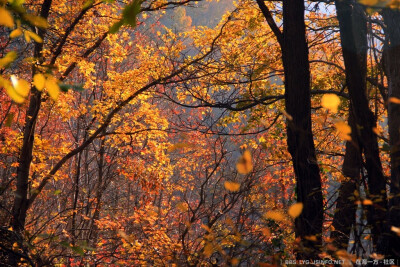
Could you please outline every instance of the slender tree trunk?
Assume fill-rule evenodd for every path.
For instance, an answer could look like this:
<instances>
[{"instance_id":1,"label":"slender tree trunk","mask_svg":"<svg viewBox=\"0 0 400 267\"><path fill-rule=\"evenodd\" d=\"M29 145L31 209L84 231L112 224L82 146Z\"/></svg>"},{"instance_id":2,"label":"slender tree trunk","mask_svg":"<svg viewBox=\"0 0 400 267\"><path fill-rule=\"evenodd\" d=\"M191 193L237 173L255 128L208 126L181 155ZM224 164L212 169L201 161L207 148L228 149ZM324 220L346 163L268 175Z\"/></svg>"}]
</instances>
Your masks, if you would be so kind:
<instances>
[{"instance_id":1,"label":"slender tree trunk","mask_svg":"<svg viewBox=\"0 0 400 267\"><path fill-rule=\"evenodd\" d=\"M387 230L385 234L386 247L383 252L393 258L400 259L400 238L395 232L391 231L391 226L400 227L400 105L388 100L388 118L391 154L391 173L390 194L391 196L389 204L389 220ZM400 99L400 15L400 11L396 9L384 9L382 13L386 26L385 33L386 37L385 52L384 50L388 82L388 96Z\"/></svg>"},{"instance_id":2,"label":"slender tree trunk","mask_svg":"<svg viewBox=\"0 0 400 267\"><path fill-rule=\"evenodd\" d=\"M30 101L26 116L24 129L22 146L19 157L19 165L17 171L17 187L14 200L11 225L16 231L20 231L24 229L28 204L28 189L30 166L32 159L32 153L34 141L35 128L37 119L41 104L41 92L38 91L32 86ZM53 0L44 0L41 11L40 16L44 18L48 17L52 1ZM41 52L43 48L43 43L35 43L34 57L41 59ZM45 31L39 28L38 34L43 38ZM35 72L35 67L33 70L33 75Z\"/></svg>"},{"instance_id":3,"label":"slender tree trunk","mask_svg":"<svg viewBox=\"0 0 400 267\"><path fill-rule=\"evenodd\" d=\"M292 0L288 1L283 1L283 41L282 52L285 77L285 100L286 110L293 119L288 119L287 136L288 149L291 155L297 182L296 193L298 202L302 202L304 206L302 214L296 219L295 226L296 236L301 238L300 250L298 254L298 258L312 259L316 259L321 243L323 216L323 198L321 188L321 179L316 157L311 126L310 72L309 65L304 16L304 0ZM318 240L315 242L309 240L308 236L315 236Z\"/></svg>"},{"instance_id":4,"label":"slender tree trunk","mask_svg":"<svg viewBox=\"0 0 400 267\"><path fill-rule=\"evenodd\" d=\"M386 192L386 184L379 155L379 149L377 141L377 137L373 130L376 125L376 120L369 107L368 99L366 93L366 75L367 67L366 63L367 53L367 25L364 11L359 4L352 0L340 0L335 1L339 23L343 55L345 66L346 76L353 114L357 128L351 130L356 131L366 160L366 168L368 175L368 197L373 201L373 205L369 206L368 219L372 229L372 235L375 246L378 240L384 229L383 229L387 205Z\"/></svg>"},{"instance_id":5,"label":"slender tree trunk","mask_svg":"<svg viewBox=\"0 0 400 267\"><path fill-rule=\"evenodd\" d=\"M360 181L360 176L362 165L361 153L357 139L357 134L352 130L352 140L346 142L346 150L342 170L343 175L347 178L341 184L339 190L339 195L336 201L337 202L332 225L334 229L331 234L334 243L337 248L347 250L351 230L353 225L355 225L356 217L356 207L355 200L350 198L354 196L354 192L357 188L357 185ZM348 122L352 129L356 129L355 125L351 110L350 109Z\"/></svg>"}]
</instances>

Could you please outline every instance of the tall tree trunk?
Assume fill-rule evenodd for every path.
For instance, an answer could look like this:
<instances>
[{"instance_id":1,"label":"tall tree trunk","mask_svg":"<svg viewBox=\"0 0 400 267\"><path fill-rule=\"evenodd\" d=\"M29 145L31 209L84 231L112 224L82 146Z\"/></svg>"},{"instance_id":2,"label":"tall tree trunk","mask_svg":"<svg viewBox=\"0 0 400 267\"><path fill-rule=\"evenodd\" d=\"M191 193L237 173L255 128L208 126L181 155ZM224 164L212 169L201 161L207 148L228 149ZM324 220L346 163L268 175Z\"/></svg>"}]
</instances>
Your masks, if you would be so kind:
<instances>
[{"instance_id":1,"label":"tall tree trunk","mask_svg":"<svg viewBox=\"0 0 400 267\"><path fill-rule=\"evenodd\" d=\"M323 198L321 188L321 179L316 157L311 126L310 72L309 65L304 16L304 0L291 0L289 1L283 1L283 39L282 52L285 77L285 100L286 110L293 119L288 120L287 137L288 149L291 155L297 183L296 192L298 202L302 202L304 206L303 211L300 216L296 219L295 226L296 236L301 238L301 249L298 254L298 258L309 259L316 259L321 243L323 216ZM310 240L307 236L317 236L316 242Z\"/></svg>"},{"instance_id":2,"label":"tall tree trunk","mask_svg":"<svg viewBox=\"0 0 400 267\"><path fill-rule=\"evenodd\" d=\"M390 230L391 226L400 227L400 105L388 100L388 118L391 154L391 171L390 194L391 196L389 204L389 220L387 230L385 237L389 241L384 252L392 258L400 258L400 237L394 232ZM386 38L385 51L384 51L388 82L388 96L400 99L400 15L400 11L396 9L388 9L383 9L382 14L386 27L385 32Z\"/></svg>"},{"instance_id":3,"label":"tall tree trunk","mask_svg":"<svg viewBox=\"0 0 400 267\"><path fill-rule=\"evenodd\" d=\"M379 153L379 149L377 141L377 137L373 130L376 125L376 120L369 107L368 99L366 93L366 75L367 67L366 63L367 53L367 25L364 11L361 6L353 0L339 0L335 1L339 23L342 49L345 66L346 76L353 114L357 128L351 130L358 132L357 133L360 145L366 160L366 168L368 175L368 196L373 202L369 209L368 215L368 219L372 229L372 235L375 246L379 237L383 231L386 210L387 206L386 191L386 182L383 173Z\"/></svg>"},{"instance_id":4,"label":"tall tree trunk","mask_svg":"<svg viewBox=\"0 0 400 267\"><path fill-rule=\"evenodd\" d=\"M25 121L22 146L19 157L19 165L17 171L17 187L14 200L11 225L16 231L20 231L24 229L28 204L28 193L29 175L32 158L32 153L34 141L35 128L37 119L41 104L41 93L32 86L30 101L28 109L26 113L26 117ZM52 0L44 0L41 10L40 16L47 19L52 2ZM43 48L43 43L35 43L34 53L34 57L41 59L41 52ZM42 29L38 29L38 35L43 39L45 31ZM33 68L33 75L37 71Z\"/></svg>"},{"instance_id":5,"label":"tall tree trunk","mask_svg":"<svg viewBox=\"0 0 400 267\"><path fill-rule=\"evenodd\" d=\"M361 151L360 151L356 132L353 130L351 134L352 140L346 142L346 150L342 170L343 175L347 178L342 182L339 188L339 195L336 201L337 202L332 225L334 229L331 234L334 243L337 248L347 250L350 235L352 227L355 223L356 217L356 205L354 199L352 201L350 197L354 197L354 192L357 188L358 182L359 184L362 165ZM352 129L356 129L351 108L350 109L348 122Z\"/></svg>"}]
</instances>

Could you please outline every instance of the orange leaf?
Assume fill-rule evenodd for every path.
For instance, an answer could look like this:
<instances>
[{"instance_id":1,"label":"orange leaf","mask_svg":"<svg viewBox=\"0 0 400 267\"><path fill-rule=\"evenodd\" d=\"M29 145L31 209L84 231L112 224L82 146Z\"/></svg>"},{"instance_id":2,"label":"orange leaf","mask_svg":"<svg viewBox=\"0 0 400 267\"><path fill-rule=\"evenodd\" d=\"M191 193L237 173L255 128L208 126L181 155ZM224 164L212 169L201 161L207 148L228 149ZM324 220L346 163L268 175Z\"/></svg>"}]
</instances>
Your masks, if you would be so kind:
<instances>
[{"instance_id":1,"label":"orange leaf","mask_svg":"<svg viewBox=\"0 0 400 267\"><path fill-rule=\"evenodd\" d=\"M247 174L251 172L253 168L251 153L250 153L247 149L239 159L236 165L237 171L241 174Z\"/></svg>"},{"instance_id":2,"label":"orange leaf","mask_svg":"<svg viewBox=\"0 0 400 267\"><path fill-rule=\"evenodd\" d=\"M303 204L301 202L297 202L299 203L296 203L292 205L291 206L288 210L288 214L293 218L297 218L301 213L303 209Z\"/></svg>"},{"instance_id":3,"label":"orange leaf","mask_svg":"<svg viewBox=\"0 0 400 267\"><path fill-rule=\"evenodd\" d=\"M240 188L240 184L235 182L227 181L225 181L224 185L227 190L230 191L235 192L239 190Z\"/></svg>"}]
</instances>

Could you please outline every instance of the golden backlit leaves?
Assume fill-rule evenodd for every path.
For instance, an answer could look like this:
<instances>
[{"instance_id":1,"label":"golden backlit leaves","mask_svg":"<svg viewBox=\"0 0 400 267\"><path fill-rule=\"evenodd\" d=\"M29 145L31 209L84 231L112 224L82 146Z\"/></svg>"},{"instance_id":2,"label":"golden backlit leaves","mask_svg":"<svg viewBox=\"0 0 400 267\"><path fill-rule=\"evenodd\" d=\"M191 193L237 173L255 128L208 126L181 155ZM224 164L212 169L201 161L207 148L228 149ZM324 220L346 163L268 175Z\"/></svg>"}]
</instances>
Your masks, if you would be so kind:
<instances>
[{"instance_id":1,"label":"golden backlit leaves","mask_svg":"<svg viewBox=\"0 0 400 267\"><path fill-rule=\"evenodd\" d=\"M290 206L288 210L288 214L293 218L297 218L302 212L303 208L303 203L299 202L297 203L296 203Z\"/></svg>"},{"instance_id":2,"label":"golden backlit leaves","mask_svg":"<svg viewBox=\"0 0 400 267\"><path fill-rule=\"evenodd\" d=\"M45 82L45 88L46 88L48 93L53 100L57 100L60 92L60 89L57 83L57 80L53 77L51 76L47 78Z\"/></svg>"},{"instance_id":3,"label":"golden backlit leaves","mask_svg":"<svg viewBox=\"0 0 400 267\"><path fill-rule=\"evenodd\" d=\"M10 80L11 78L11 83L7 80L0 77L0 86L6 89L6 91L10 98L15 102L20 104L24 102L29 94L30 88L30 83L23 79L18 79L15 75L11 75ZM50 75L36 74L33 78L33 85L40 91L45 88L50 96L53 100L57 100L59 96L60 92L60 87L58 86L58 82L56 78Z\"/></svg>"},{"instance_id":4,"label":"golden backlit leaves","mask_svg":"<svg viewBox=\"0 0 400 267\"><path fill-rule=\"evenodd\" d=\"M239 191L240 187L240 184L235 182L227 181L225 181L224 186L228 191L234 192Z\"/></svg>"},{"instance_id":5,"label":"golden backlit leaves","mask_svg":"<svg viewBox=\"0 0 400 267\"><path fill-rule=\"evenodd\" d=\"M33 82L34 86L38 89L36 90L42 91L42 90L45 86L46 79L44 75L40 73L38 73L34 75L33 80Z\"/></svg>"},{"instance_id":6,"label":"golden backlit leaves","mask_svg":"<svg viewBox=\"0 0 400 267\"><path fill-rule=\"evenodd\" d=\"M0 59L0 67L5 67L7 66L14 61L17 57L17 53L14 51L10 51L12 52L8 52L4 57Z\"/></svg>"},{"instance_id":7,"label":"golden backlit leaves","mask_svg":"<svg viewBox=\"0 0 400 267\"><path fill-rule=\"evenodd\" d=\"M19 28L18 28L14 30L10 33L10 38L13 39L23 34L22 30Z\"/></svg>"},{"instance_id":8,"label":"golden backlit leaves","mask_svg":"<svg viewBox=\"0 0 400 267\"><path fill-rule=\"evenodd\" d=\"M0 25L1 25L5 26L9 28L13 28L14 26L14 21L11 14L10 13L7 9L0 7Z\"/></svg>"},{"instance_id":9,"label":"golden backlit leaves","mask_svg":"<svg viewBox=\"0 0 400 267\"><path fill-rule=\"evenodd\" d=\"M333 94L325 94L321 99L321 106L335 113L338 111L338 107L340 103L340 99L337 95Z\"/></svg>"},{"instance_id":10,"label":"golden backlit leaves","mask_svg":"<svg viewBox=\"0 0 400 267\"><path fill-rule=\"evenodd\" d=\"M32 39L36 42L38 43L42 43L43 41L41 37L35 33L28 30L24 30L24 34L25 40L29 43Z\"/></svg>"},{"instance_id":11,"label":"golden backlit leaves","mask_svg":"<svg viewBox=\"0 0 400 267\"><path fill-rule=\"evenodd\" d=\"M6 89L6 92L14 102L19 103L19 104L24 102L29 93L30 88L30 84L26 81L22 79L18 79L15 75L11 75L11 83L7 80L3 78L0 77L0 86Z\"/></svg>"},{"instance_id":12,"label":"golden backlit leaves","mask_svg":"<svg viewBox=\"0 0 400 267\"><path fill-rule=\"evenodd\" d=\"M351 128L346 122L342 121L339 121L335 123L335 126L340 138L345 139L343 140L350 141L351 139L351 135L350 137L351 132Z\"/></svg>"},{"instance_id":13,"label":"golden backlit leaves","mask_svg":"<svg viewBox=\"0 0 400 267\"><path fill-rule=\"evenodd\" d=\"M236 165L236 167L237 171L241 174L247 174L251 172L253 168L252 159L250 151L246 150L245 150L243 154L239 159Z\"/></svg>"},{"instance_id":14,"label":"golden backlit leaves","mask_svg":"<svg viewBox=\"0 0 400 267\"><path fill-rule=\"evenodd\" d=\"M25 19L31 23L34 26L41 28L48 28L49 25L46 19L42 17L33 15L31 14L26 14L24 15L24 19Z\"/></svg>"}]
</instances>

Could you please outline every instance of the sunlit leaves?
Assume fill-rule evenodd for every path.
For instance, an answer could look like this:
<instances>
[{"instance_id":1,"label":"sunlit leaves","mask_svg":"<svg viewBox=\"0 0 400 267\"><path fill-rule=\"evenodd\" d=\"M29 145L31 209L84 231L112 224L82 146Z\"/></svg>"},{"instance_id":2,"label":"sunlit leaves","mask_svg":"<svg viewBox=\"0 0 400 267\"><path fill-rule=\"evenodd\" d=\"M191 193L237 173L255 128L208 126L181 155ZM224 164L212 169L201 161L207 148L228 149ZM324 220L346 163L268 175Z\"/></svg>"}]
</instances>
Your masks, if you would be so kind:
<instances>
[{"instance_id":1,"label":"sunlit leaves","mask_svg":"<svg viewBox=\"0 0 400 267\"><path fill-rule=\"evenodd\" d=\"M14 51L10 51L12 52L7 53L4 57L0 59L0 67L6 67L11 63L17 58L17 53Z\"/></svg>"},{"instance_id":2,"label":"sunlit leaves","mask_svg":"<svg viewBox=\"0 0 400 267\"><path fill-rule=\"evenodd\" d=\"M334 94L324 94L321 100L321 106L335 113L338 111L338 107L340 103L340 100L338 96Z\"/></svg>"},{"instance_id":3,"label":"sunlit leaves","mask_svg":"<svg viewBox=\"0 0 400 267\"><path fill-rule=\"evenodd\" d=\"M227 181L225 181L224 186L228 191L230 191L234 192L239 191L240 187L240 184L235 182Z\"/></svg>"},{"instance_id":4,"label":"sunlit leaves","mask_svg":"<svg viewBox=\"0 0 400 267\"><path fill-rule=\"evenodd\" d=\"M338 132L340 138L344 139L345 140L350 141L351 139L351 135L350 137L351 132L351 128L348 124L343 121L339 121L335 123L335 126Z\"/></svg>"},{"instance_id":5,"label":"sunlit leaves","mask_svg":"<svg viewBox=\"0 0 400 267\"><path fill-rule=\"evenodd\" d=\"M34 75L33 79L33 83L37 89L37 90L41 91L45 86L45 84L46 80L44 75L40 73L38 73Z\"/></svg>"},{"instance_id":6,"label":"sunlit leaves","mask_svg":"<svg viewBox=\"0 0 400 267\"><path fill-rule=\"evenodd\" d=\"M18 79L16 76L12 75L11 78L11 83L7 80L3 78L0 78L0 86L6 89L6 91L9 96L14 102L19 103L23 103L28 95L29 93L30 88L30 84L26 81L22 79Z\"/></svg>"},{"instance_id":7,"label":"sunlit leaves","mask_svg":"<svg viewBox=\"0 0 400 267\"><path fill-rule=\"evenodd\" d=\"M237 171L241 174L247 174L251 172L253 168L252 159L250 151L246 150L245 150L243 154L239 159L236 165Z\"/></svg>"},{"instance_id":8,"label":"sunlit leaves","mask_svg":"<svg viewBox=\"0 0 400 267\"><path fill-rule=\"evenodd\" d=\"M8 10L2 7L0 7L0 25L1 25L5 26L9 28L13 28L14 26L14 21L12 17L12 16Z\"/></svg>"},{"instance_id":9,"label":"sunlit leaves","mask_svg":"<svg viewBox=\"0 0 400 267\"><path fill-rule=\"evenodd\" d=\"M48 93L53 100L57 100L60 92L60 89L57 83L57 80L53 77L48 77L45 82L45 88L46 88Z\"/></svg>"},{"instance_id":10,"label":"sunlit leaves","mask_svg":"<svg viewBox=\"0 0 400 267\"><path fill-rule=\"evenodd\" d=\"M41 37L35 33L28 30L25 30L24 33L25 40L28 42L30 42L32 38L35 42L39 43L42 43L43 41Z\"/></svg>"},{"instance_id":11,"label":"sunlit leaves","mask_svg":"<svg viewBox=\"0 0 400 267\"><path fill-rule=\"evenodd\" d=\"M289 207L288 212L289 215L293 218L297 218L302 212L303 208L303 204L301 202L297 202L299 203L296 203Z\"/></svg>"},{"instance_id":12,"label":"sunlit leaves","mask_svg":"<svg viewBox=\"0 0 400 267\"><path fill-rule=\"evenodd\" d=\"M22 30L19 28L18 28L14 30L10 33L10 38L12 38L12 39L17 37L23 34Z\"/></svg>"},{"instance_id":13,"label":"sunlit leaves","mask_svg":"<svg viewBox=\"0 0 400 267\"><path fill-rule=\"evenodd\" d=\"M41 28L47 28L49 26L48 23L46 19L42 17L33 15L31 14L25 14L24 16L24 20L25 19L31 23L34 26Z\"/></svg>"}]
</instances>

